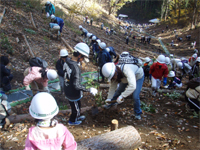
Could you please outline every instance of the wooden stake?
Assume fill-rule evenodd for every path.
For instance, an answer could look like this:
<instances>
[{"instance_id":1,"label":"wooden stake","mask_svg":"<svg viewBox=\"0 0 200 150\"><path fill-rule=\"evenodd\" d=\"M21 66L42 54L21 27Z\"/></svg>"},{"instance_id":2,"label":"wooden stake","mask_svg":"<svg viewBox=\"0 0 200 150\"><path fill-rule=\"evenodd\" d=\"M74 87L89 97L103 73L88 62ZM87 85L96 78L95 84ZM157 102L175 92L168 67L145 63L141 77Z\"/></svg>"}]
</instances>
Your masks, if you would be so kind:
<instances>
[{"instance_id":1,"label":"wooden stake","mask_svg":"<svg viewBox=\"0 0 200 150\"><path fill-rule=\"evenodd\" d=\"M33 19L32 13L30 12L31 21L34 28L36 29L36 27L35 23Z\"/></svg>"},{"instance_id":2,"label":"wooden stake","mask_svg":"<svg viewBox=\"0 0 200 150\"><path fill-rule=\"evenodd\" d=\"M118 120L114 119L111 121L111 131L118 129Z\"/></svg>"},{"instance_id":3,"label":"wooden stake","mask_svg":"<svg viewBox=\"0 0 200 150\"><path fill-rule=\"evenodd\" d=\"M1 22L5 13L6 9L6 7L4 7L3 11L0 15L0 25L1 23Z\"/></svg>"},{"instance_id":4,"label":"wooden stake","mask_svg":"<svg viewBox=\"0 0 200 150\"><path fill-rule=\"evenodd\" d=\"M64 38L61 38L61 39L70 51L73 52L74 51L72 47L68 44Z\"/></svg>"},{"instance_id":5,"label":"wooden stake","mask_svg":"<svg viewBox=\"0 0 200 150\"><path fill-rule=\"evenodd\" d=\"M35 57L35 56L32 50L31 49L31 48L29 44L25 35L22 35L25 41L27 46L28 46L29 52L31 55L31 57Z\"/></svg>"}]
</instances>

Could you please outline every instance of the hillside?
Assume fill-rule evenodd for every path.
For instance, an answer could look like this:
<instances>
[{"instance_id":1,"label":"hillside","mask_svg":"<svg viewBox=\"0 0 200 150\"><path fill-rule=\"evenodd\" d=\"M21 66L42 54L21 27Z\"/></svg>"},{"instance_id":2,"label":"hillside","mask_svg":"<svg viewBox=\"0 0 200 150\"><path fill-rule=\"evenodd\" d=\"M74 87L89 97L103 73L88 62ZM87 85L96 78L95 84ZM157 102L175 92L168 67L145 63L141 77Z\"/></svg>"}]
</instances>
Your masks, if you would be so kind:
<instances>
[{"instance_id":1,"label":"hillside","mask_svg":"<svg viewBox=\"0 0 200 150\"><path fill-rule=\"evenodd\" d=\"M76 127L67 125L67 121L69 117L69 113L59 114L57 119L67 127L74 136L76 141L80 141L84 139L110 131L110 121L113 119L119 119L119 128L129 125L135 126L142 138L142 144L140 149L199 149L199 130L200 126L198 118L190 111L185 108L186 102L183 96L173 100L164 93L160 93L156 97L152 97L149 91L143 91L140 96L144 110L141 121L134 120L133 102L131 97L128 97L122 105L119 105L117 110L112 110L102 111L96 116L92 116L91 110L84 112L87 118L81 125ZM9 57L11 64L11 71L14 76L12 83L12 88L15 89L23 87L23 72L29 65L28 61L31 57L30 51L25 41L24 36L25 36L34 55L45 59L48 63L50 68L55 69L55 64L59 57L59 52L62 47L67 48L71 56L71 51L61 39L57 39L55 35L51 38L48 29L48 24L51 20L46 18L45 14L41 13L40 7L36 7L30 6L28 2L18 5L17 1L10 0L5 2L1 2L0 9L0 14L6 6L5 14L0 25L1 56L5 55ZM93 26L88 25L83 23L82 19L85 15L81 14L75 15L71 23L69 20L69 14L66 14L65 25L63 30L62 37L72 48L81 41L80 31L77 26L81 25L94 34L109 46L113 46L118 54L124 51L128 51L136 57L146 57L155 58L160 54L166 54L158 40L159 36L169 52L173 54L177 57L184 57L189 58L194 52L194 48L188 48L193 40L197 41L196 49L200 49L199 29L190 30L169 24L169 28L166 32L166 24L161 24L156 26L152 25L148 29L144 29L143 35L150 35L154 36L149 44L140 43L140 34L135 25L133 35L137 36L135 41L130 37L129 45L125 44L125 38L124 31L119 29L118 21L115 17L106 15L105 10L101 17L94 18ZM25 121L13 124L9 129L0 133L0 141L1 139L0 149L10 149L19 150L23 149L26 137L28 132L28 128L34 125L34 121ZM30 102L13 107L16 114L23 114L28 113ZM82 101L82 107L93 106L95 99L85 92ZM100 23L104 21L105 27L114 27L118 35L107 36L104 30L100 29ZM70 108L68 102L63 96L58 93L51 93L56 99L58 104ZM82 69L82 72L96 71L97 67L91 60L86 67ZM183 38L182 42L175 41L174 29L177 30L179 36ZM62 3L62 7L69 11L69 5L64 4L57 0L57 9ZM102 89L102 98L106 99L108 89ZM173 48L168 44L173 40L179 45ZM37 28L34 28L31 21L31 13L35 24ZM187 41L185 36L191 34L191 40ZM143 87L149 88L148 82L144 82ZM183 83L187 82L189 78L185 78ZM186 90L184 86L179 90ZM154 111L149 111L152 107ZM165 30L163 34L161 30Z\"/></svg>"}]
</instances>

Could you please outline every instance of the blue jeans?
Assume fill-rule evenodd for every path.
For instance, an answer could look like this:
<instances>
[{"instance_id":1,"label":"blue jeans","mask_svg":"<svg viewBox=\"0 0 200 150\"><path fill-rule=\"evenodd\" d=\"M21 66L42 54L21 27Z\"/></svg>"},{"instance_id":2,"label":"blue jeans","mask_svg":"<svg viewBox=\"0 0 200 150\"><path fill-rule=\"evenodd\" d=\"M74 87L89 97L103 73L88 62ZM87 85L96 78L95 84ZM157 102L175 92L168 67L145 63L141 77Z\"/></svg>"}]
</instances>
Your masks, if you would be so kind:
<instances>
[{"instance_id":1,"label":"blue jeans","mask_svg":"<svg viewBox=\"0 0 200 150\"><path fill-rule=\"evenodd\" d=\"M134 92L133 92L134 108L135 115L139 115L142 114L142 111L140 107L140 96L139 96L141 91L144 79L144 75L142 78L136 81L136 88ZM128 83L120 83L120 84L113 97L111 100L116 100L121 94L125 89L127 87Z\"/></svg>"}]
</instances>

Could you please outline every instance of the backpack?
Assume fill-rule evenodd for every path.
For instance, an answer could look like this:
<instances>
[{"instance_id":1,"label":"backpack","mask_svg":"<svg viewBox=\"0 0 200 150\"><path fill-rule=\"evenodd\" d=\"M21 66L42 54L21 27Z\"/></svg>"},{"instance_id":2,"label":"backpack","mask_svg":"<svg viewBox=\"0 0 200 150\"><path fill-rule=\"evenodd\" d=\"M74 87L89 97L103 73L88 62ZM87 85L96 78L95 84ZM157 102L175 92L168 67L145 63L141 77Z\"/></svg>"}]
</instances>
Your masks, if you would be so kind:
<instances>
[{"instance_id":1,"label":"backpack","mask_svg":"<svg viewBox=\"0 0 200 150\"><path fill-rule=\"evenodd\" d=\"M46 61L38 57L33 57L35 58L31 58L29 61L29 63L31 67L36 66L43 68L47 68L48 64Z\"/></svg>"},{"instance_id":2,"label":"backpack","mask_svg":"<svg viewBox=\"0 0 200 150\"><path fill-rule=\"evenodd\" d=\"M143 69L145 76L149 76L150 66L148 65L144 66L143 65Z\"/></svg>"},{"instance_id":3,"label":"backpack","mask_svg":"<svg viewBox=\"0 0 200 150\"><path fill-rule=\"evenodd\" d=\"M128 53L124 53L126 54L121 54L119 58L118 65L127 64L134 64L138 66L139 67L141 67L143 63L142 62L139 58L133 56Z\"/></svg>"}]
</instances>

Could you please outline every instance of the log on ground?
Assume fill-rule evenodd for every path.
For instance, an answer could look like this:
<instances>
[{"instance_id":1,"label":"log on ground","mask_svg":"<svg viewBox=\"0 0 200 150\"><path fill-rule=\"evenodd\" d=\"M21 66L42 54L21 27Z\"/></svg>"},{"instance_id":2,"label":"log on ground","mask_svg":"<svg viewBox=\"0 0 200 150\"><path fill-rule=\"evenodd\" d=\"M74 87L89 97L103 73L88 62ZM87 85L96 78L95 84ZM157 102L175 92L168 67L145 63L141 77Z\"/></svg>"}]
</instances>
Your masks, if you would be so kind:
<instances>
[{"instance_id":1,"label":"log on ground","mask_svg":"<svg viewBox=\"0 0 200 150\"><path fill-rule=\"evenodd\" d=\"M6 8L5 6L2 13L0 13L0 25L1 23L1 22L5 13L6 9Z\"/></svg>"},{"instance_id":2,"label":"log on ground","mask_svg":"<svg viewBox=\"0 0 200 150\"><path fill-rule=\"evenodd\" d=\"M87 150L103 150L101 149L110 150L122 150L124 149L129 150L133 150L141 145L141 139L140 135L136 129L132 126L128 126L126 127L112 131L107 133L90 138L78 142L78 148L76 149Z\"/></svg>"}]
</instances>

